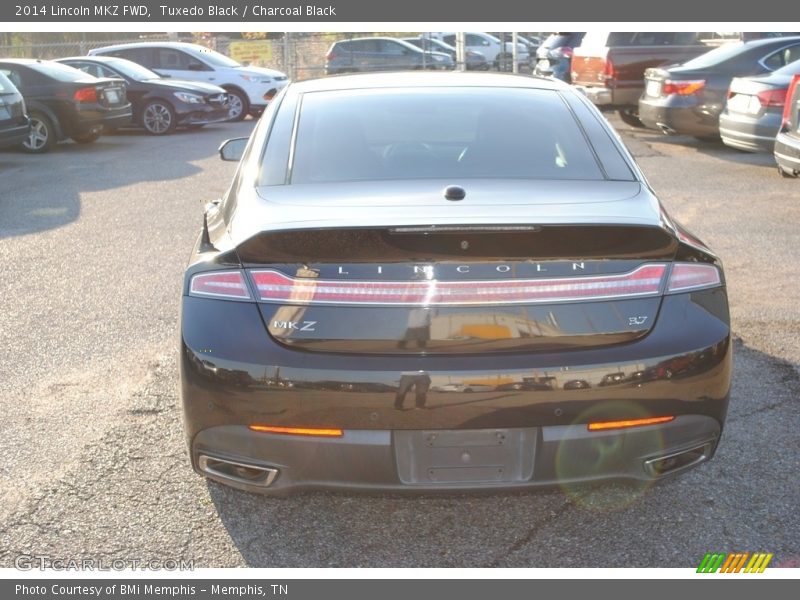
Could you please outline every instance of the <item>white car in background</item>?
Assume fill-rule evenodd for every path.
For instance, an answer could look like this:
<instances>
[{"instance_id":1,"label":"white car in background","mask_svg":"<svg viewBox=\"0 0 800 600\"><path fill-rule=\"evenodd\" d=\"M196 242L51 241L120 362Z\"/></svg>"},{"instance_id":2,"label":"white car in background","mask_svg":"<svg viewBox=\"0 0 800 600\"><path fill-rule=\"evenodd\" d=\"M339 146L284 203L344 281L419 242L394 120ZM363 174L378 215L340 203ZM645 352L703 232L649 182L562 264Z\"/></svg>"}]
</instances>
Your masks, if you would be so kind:
<instances>
[{"instance_id":1,"label":"white car in background","mask_svg":"<svg viewBox=\"0 0 800 600\"><path fill-rule=\"evenodd\" d=\"M272 97L288 83L287 75L279 71L260 67L244 66L232 59L216 51L200 45L180 42L139 42L102 47L90 50L88 55L101 55L125 58L157 72L162 75L178 79L212 83L225 89L229 95L230 121L242 120L247 114L260 115Z\"/></svg>"},{"instance_id":2,"label":"white car in background","mask_svg":"<svg viewBox=\"0 0 800 600\"><path fill-rule=\"evenodd\" d=\"M504 63L510 69L513 53L513 45L511 41L503 42L498 38L488 33L480 32L465 32L465 50L477 52L483 55L494 68L500 68ZM433 32L428 35L433 38L439 39L452 46L456 47L456 32ZM517 61L520 66L529 64L529 53L528 48L523 42L517 42Z\"/></svg>"}]
</instances>

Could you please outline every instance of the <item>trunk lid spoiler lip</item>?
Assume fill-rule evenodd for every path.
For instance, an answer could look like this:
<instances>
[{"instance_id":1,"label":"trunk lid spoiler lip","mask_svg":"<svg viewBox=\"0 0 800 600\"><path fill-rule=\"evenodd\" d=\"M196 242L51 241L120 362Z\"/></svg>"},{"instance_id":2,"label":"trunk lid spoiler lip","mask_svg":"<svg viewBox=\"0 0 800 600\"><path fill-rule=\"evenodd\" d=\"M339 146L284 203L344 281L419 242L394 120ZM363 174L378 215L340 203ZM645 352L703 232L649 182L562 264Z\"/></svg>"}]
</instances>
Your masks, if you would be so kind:
<instances>
[{"instance_id":1,"label":"trunk lid spoiler lip","mask_svg":"<svg viewBox=\"0 0 800 600\"><path fill-rule=\"evenodd\" d=\"M236 246L257 234L270 231L345 228L394 227L432 225L498 225L623 225L664 228L661 207L658 201L640 181L630 182L614 182L619 197L585 202L560 202L538 203L533 199L527 203L506 204L501 202L496 204L461 201L456 203L444 200L426 205L401 204L403 189L395 190L396 201L382 206L376 211L365 205L319 204L306 204L274 201L274 188L254 188L250 190L240 190L236 212L227 229L230 245ZM594 182L601 187L608 182Z\"/></svg>"}]
</instances>

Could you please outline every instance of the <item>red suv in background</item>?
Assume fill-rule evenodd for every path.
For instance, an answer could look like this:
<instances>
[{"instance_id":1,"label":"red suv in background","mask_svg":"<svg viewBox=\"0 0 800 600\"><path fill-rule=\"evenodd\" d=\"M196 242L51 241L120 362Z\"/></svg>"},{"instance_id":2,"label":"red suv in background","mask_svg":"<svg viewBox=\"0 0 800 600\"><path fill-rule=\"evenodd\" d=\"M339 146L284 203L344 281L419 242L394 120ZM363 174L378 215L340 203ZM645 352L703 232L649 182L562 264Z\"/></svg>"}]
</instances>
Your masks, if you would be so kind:
<instances>
[{"instance_id":1,"label":"red suv in background","mask_svg":"<svg viewBox=\"0 0 800 600\"><path fill-rule=\"evenodd\" d=\"M572 83L583 89L592 102L602 109L617 109L623 121L631 126L642 127L638 118L638 102L644 88L644 73L647 68L683 62L706 52L715 46L735 38L726 37L714 32L607 32L593 31L585 35L580 46L574 49L571 65Z\"/></svg>"}]
</instances>

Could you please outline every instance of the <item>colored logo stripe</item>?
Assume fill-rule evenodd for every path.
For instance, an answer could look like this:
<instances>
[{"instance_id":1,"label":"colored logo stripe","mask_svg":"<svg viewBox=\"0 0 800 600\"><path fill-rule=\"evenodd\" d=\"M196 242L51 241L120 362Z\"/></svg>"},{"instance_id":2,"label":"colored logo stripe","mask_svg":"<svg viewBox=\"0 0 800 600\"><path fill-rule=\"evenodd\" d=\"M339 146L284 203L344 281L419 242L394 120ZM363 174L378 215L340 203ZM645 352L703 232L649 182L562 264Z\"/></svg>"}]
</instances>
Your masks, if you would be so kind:
<instances>
[{"instance_id":1,"label":"colored logo stripe","mask_svg":"<svg viewBox=\"0 0 800 600\"><path fill-rule=\"evenodd\" d=\"M721 573L740 573L744 567L744 573L763 573L773 556L773 553L755 553L751 554L746 552L744 553L732 553L728 554L720 553L706 553L697 569L697 573L713 573L718 571Z\"/></svg>"}]
</instances>

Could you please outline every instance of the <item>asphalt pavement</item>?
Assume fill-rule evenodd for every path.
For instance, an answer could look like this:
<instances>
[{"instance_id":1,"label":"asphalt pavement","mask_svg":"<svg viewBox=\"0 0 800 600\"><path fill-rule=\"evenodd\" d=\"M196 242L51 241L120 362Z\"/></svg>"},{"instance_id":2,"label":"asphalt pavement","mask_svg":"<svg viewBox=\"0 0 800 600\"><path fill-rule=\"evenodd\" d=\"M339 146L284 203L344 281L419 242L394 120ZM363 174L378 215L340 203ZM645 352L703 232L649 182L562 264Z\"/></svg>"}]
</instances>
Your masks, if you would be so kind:
<instances>
[{"instance_id":1,"label":"asphalt pavement","mask_svg":"<svg viewBox=\"0 0 800 600\"><path fill-rule=\"evenodd\" d=\"M182 270L200 225L202 204L224 193L236 165L219 161L215 151L221 140L249 134L253 121L223 124L159 139L133 132L105 136L93 145L62 144L47 156L0 152L0 415L0 567L14 566L18 555L35 554L67 559L192 560L195 566L324 567L328 566L511 567L696 566L706 552L774 552L773 565L800 566L800 435L800 303L800 181L780 178L770 156L745 154L716 144L632 129L612 118L668 210L722 256L726 269L736 343L734 381L727 426L715 460L684 475L642 490L618 485L530 493L420 497L310 493L274 500L209 483L190 470L184 442L177 391L177 318Z\"/></svg>"}]
</instances>

